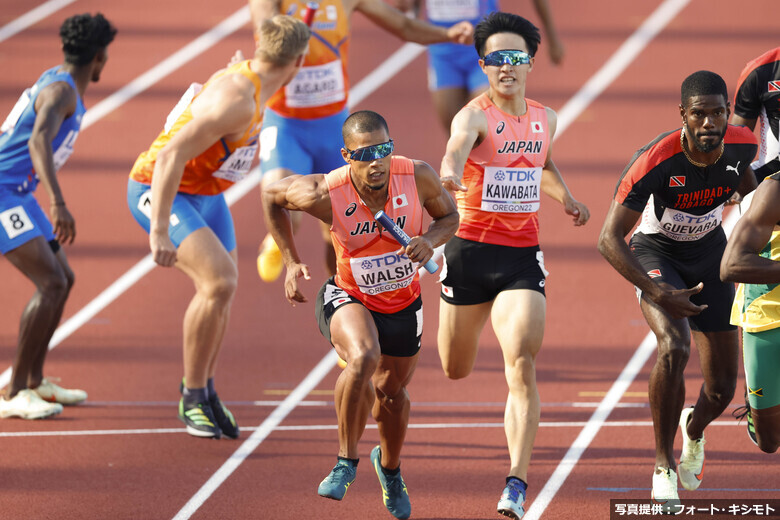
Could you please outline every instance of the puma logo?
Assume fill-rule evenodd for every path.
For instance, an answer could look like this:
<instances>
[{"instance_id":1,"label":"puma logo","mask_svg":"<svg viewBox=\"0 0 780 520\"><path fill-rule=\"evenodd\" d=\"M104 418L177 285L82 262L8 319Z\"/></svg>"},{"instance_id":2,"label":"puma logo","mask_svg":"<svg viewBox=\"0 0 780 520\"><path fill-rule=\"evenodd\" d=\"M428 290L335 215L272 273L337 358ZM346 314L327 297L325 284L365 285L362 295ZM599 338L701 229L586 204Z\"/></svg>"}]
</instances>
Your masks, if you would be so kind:
<instances>
[{"instance_id":1,"label":"puma logo","mask_svg":"<svg viewBox=\"0 0 780 520\"><path fill-rule=\"evenodd\" d=\"M738 161L736 165L734 166L726 165L726 172L733 170L736 175L739 176L738 168L741 161Z\"/></svg>"}]
</instances>

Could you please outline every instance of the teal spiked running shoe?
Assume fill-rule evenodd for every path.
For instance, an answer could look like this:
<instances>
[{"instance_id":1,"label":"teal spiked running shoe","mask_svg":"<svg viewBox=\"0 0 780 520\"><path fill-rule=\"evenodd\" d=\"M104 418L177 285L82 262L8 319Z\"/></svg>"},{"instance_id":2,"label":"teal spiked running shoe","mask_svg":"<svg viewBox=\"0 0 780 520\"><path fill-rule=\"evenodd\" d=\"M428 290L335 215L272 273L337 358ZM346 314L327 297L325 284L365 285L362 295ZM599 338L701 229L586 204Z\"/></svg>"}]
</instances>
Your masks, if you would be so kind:
<instances>
[{"instance_id":1,"label":"teal spiked running shoe","mask_svg":"<svg viewBox=\"0 0 780 520\"><path fill-rule=\"evenodd\" d=\"M235 419L232 413L221 401L216 393L209 395L208 399L217 425L218 425L223 435L232 439L238 439L240 432Z\"/></svg>"},{"instance_id":2,"label":"teal spiked running shoe","mask_svg":"<svg viewBox=\"0 0 780 520\"><path fill-rule=\"evenodd\" d=\"M499 501L497 505L497 512L512 519L518 520L522 518L524 514L525 492L522 488L521 482L516 478L510 478L506 484Z\"/></svg>"},{"instance_id":3,"label":"teal spiked running shoe","mask_svg":"<svg viewBox=\"0 0 780 520\"><path fill-rule=\"evenodd\" d=\"M335 500L342 500L351 484L355 481L357 464L344 459L339 459L337 463L328 475L320 484L318 488L318 494L323 497Z\"/></svg>"},{"instance_id":4,"label":"teal spiked running shoe","mask_svg":"<svg viewBox=\"0 0 780 520\"><path fill-rule=\"evenodd\" d=\"M179 404L179 418L186 425L187 433L197 437L220 439L221 435L221 431L219 427L216 423L212 409L208 402L201 402L191 405L185 405L183 397Z\"/></svg>"},{"instance_id":5,"label":"teal spiked running shoe","mask_svg":"<svg viewBox=\"0 0 780 520\"><path fill-rule=\"evenodd\" d=\"M395 518L402 519L408 519L411 514L411 506L407 488L399 471L396 475L386 475L381 466L381 451L380 446L376 446L371 452L370 457L383 491L383 500L384 504L388 510Z\"/></svg>"}]
</instances>

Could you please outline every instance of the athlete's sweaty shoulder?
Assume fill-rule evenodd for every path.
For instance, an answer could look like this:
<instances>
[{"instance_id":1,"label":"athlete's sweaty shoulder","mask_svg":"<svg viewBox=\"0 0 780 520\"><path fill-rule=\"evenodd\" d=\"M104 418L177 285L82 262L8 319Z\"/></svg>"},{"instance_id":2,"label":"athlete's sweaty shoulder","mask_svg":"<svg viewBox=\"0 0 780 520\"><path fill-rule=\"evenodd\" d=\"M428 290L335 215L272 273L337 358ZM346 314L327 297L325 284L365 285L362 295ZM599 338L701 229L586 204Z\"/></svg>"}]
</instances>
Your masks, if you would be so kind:
<instances>
[{"instance_id":1,"label":"athlete's sweaty shoulder","mask_svg":"<svg viewBox=\"0 0 780 520\"><path fill-rule=\"evenodd\" d=\"M549 136L551 140L554 136L556 132L557 128L557 113L552 109L548 107L544 107L547 115L548 126L549 130Z\"/></svg>"},{"instance_id":2,"label":"athlete's sweaty shoulder","mask_svg":"<svg viewBox=\"0 0 780 520\"><path fill-rule=\"evenodd\" d=\"M240 73L228 73L212 81L204 89L192 102L192 114L194 119L205 118L218 125L221 130L223 136L233 133L243 133L253 118L255 111L255 87L249 79Z\"/></svg>"},{"instance_id":3,"label":"athlete's sweaty shoulder","mask_svg":"<svg viewBox=\"0 0 780 520\"><path fill-rule=\"evenodd\" d=\"M456 139L472 145L471 147L477 147L484 139L488 130L488 120L484 111L477 107L470 105L465 105L456 115L453 119L451 127L451 140Z\"/></svg>"},{"instance_id":4,"label":"athlete's sweaty shoulder","mask_svg":"<svg viewBox=\"0 0 780 520\"><path fill-rule=\"evenodd\" d=\"M42 111L54 110L64 118L70 117L76 110L78 99L78 95L73 87L65 81L55 81L45 86L38 94L35 100L35 112L40 115Z\"/></svg>"}]
</instances>

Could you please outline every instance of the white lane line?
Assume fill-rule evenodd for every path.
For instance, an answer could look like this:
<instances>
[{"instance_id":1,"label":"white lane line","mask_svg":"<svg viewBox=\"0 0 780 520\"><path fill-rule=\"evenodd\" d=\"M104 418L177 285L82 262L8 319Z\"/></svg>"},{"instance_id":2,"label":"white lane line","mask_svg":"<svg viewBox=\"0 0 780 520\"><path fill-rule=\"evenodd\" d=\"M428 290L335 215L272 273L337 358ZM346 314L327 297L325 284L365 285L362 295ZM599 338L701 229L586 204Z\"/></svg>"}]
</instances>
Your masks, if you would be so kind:
<instances>
[{"instance_id":1,"label":"white lane line","mask_svg":"<svg viewBox=\"0 0 780 520\"><path fill-rule=\"evenodd\" d=\"M129 100L169 75L190 61L245 25L251 19L248 5L243 7L211 29L182 48L113 94L103 100L88 111L83 120L82 128L87 128Z\"/></svg>"},{"instance_id":2,"label":"white lane line","mask_svg":"<svg viewBox=\"0 0 780 520\"><path fill-rule=\"evenodd\" d=\"M186 429L182 427L175 428L121 429L46 431L6 432L0 432L0 438L55 437L80 436L140 435L167 434L181 434L186 433ZM488 423L483 422L479 423L409 423L409 429L425 430L434 429L504 428L504 422ZM322 424L318 425L277 425L272 431L310 431L337 430L337 424ZM584 421L568 421L564 422L544 421L538 425L542 428L582 428L588 424ZM608 421L604 423L603 427L652 427L652 421ZM734 421L716 421L707 426L725 427L740 426L744 428L744 424ZM261 427L242 427L242 432L261 432ZM377 424L367 424L366 429L377 429ZM267 428L261 433L266 436L271 432ZM255 440L256 444L260 443Z\"/></svg>"},{"instance_id":3,"label":"white lane line","mask_svg":"<svg viewBox=\"0 0 780 520\"><path fill-rule=\"evenodd\" d=\"M610 83L628 66L628 62L621 66L615 65L616 60L615 56L619 56L624 60L628 59L633 60L641 49L680 11L691 0L666 0L615 53L596 74L600 78L600 81L609 81ZM560 111L563 113L563 123L559 115L558 130L555 137L559 137L566 129L608 85L608 83L600 86L594 84L591 78ZM202 495L205 485L196 495L199 499L200 503L189 508L185 515L183 508L173 519L178 520L188 519L205 501L216 488L210 489L206 495ZM411 57L409 61L419 54L419 50L415 46L405 45L395 54L403 53L406 48ZM543 505L537 508L535 519L543 512L552 497L560 486L549 495L549 500ZM332 364L331 367L335 364L337 359L332 350L320 363L321 364L330 359ZM646 42L637 50L634 40L637 40ZM675 10L670 9L669 5L676 6L681 5ZM604 400L614 394L610 390ZM301 384L309 385L310 381L304 380ZM395 56L384 63L394 62ZM186 507L190 506L195 497L188 502ZM356 104L359 102L353 98L351 103ZM603 69L608 69L609 73L603 73ZM623 392L616 396L618 401ZM599 407L593 415L599 414ZM560 483L561 485L565 479L565 475ZM550 481L544 488L548 489ZM400 68L393 66L394 69L400 70ZM615 402L609 410L615 407ZM319 384L317 380L314 385ZM444 248L439 248L440 252ZM578 460L581 454L577 456ZM235 454L231 458L235 458ZM303 400L304 395L300 400Z\"/></svg>"},{"instance_id":4,"label":"white lane line","mask_svg":"<svg viewBox=\"0 0 780 520\"><path fill-rule=\"evenodd\" d=\"M336 351L332 350L323 358L281 405L274 410L271 414L209 479L175 516L174 520L189 519L211 495L265 439L297 405L332 369L337 359Z\"/></svg>"},{"instance_id":5,"label":"white lane line","mask_svg":"<svg viewBox=\"0 0 780 520\"><path fill-rule=\"evenodd\" d=\"M64 7L74 2L76 0L49 0L12 21L0 28L0 42L4 41L35 24Z\"/></svg>"},{"instance_id":6,"label":"white lane line","mask_svg":"<svg viewBox=\"0 0 780 520\"><path fill-rule=\"evenodd\" d=\"M249 7L244 6L217 25L138 77L121 89L99 102L86 113L82 125L82 130L87 128L170 74L246 24L250 20ZM50 351L91 319L152 270L155 266L150 254L142 259L79 311L65 322L55 331L48 347ZM231 197L229 204L246 194L252 186L246 188L236 185L234 193L227 192L225 197ZM8 367L0 376L0 388L5 387L10 381L12 367ZM259 183L259 170L252 173Z\"/></svg>"}]
</instances>

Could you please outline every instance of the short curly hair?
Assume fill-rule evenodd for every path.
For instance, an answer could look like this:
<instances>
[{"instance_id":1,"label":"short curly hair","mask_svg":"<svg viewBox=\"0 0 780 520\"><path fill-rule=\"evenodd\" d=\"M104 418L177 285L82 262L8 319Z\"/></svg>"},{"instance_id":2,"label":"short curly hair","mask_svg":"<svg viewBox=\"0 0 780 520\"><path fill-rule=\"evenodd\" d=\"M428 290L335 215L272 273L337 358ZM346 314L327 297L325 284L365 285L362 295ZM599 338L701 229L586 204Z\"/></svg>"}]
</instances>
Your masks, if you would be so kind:
<instances>
[{"instance_id":1,"label":"short curly hair","mask_svg":"<svg viewBox=\"0 0 780 520\"><path fill-rule=\"evenodd\" d=\"M719 74L705 70L700 70L686 77L681 86L681 105L686 108L693 97L708 95L722 95L725 102L729 102L727 87L725 82Z\"/></svg>"},{"instance_id":2,"label":"short curly hair","mask_svg":"<svg viewBox=\"0 0 780 520\"><path fill-rule=\"evenodd\" d=\"M113 40L117 32L116 28L100 13L93 15L86 13L72 16L65 20L60 28L60 34L65 61L78 66L85 65L91 62L100 50L105 49Z\"/></svg>"}]
</instances>

